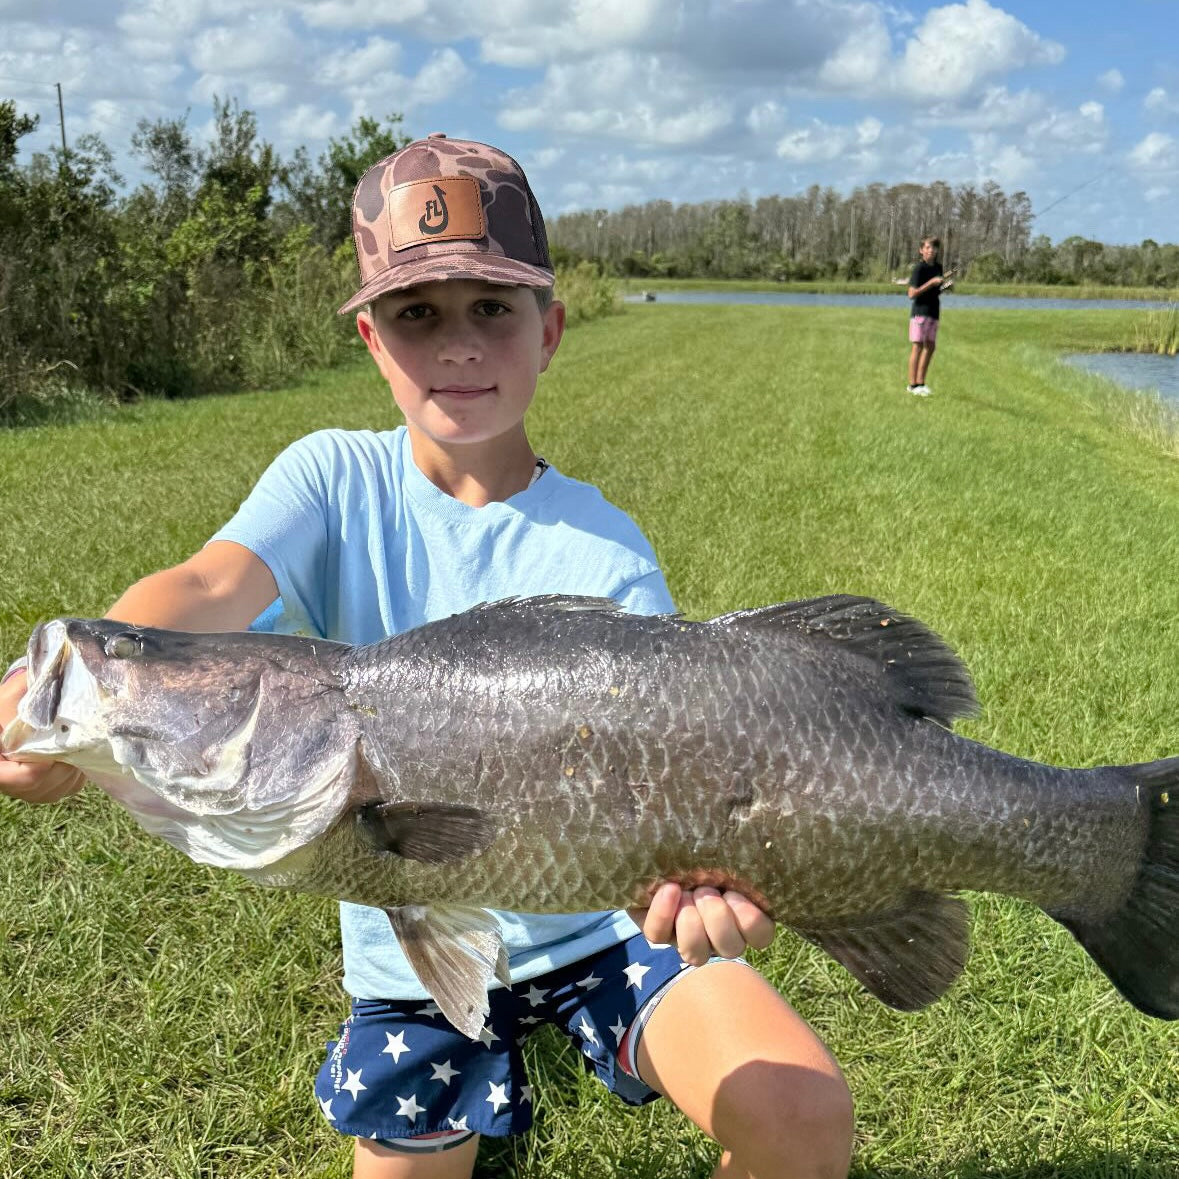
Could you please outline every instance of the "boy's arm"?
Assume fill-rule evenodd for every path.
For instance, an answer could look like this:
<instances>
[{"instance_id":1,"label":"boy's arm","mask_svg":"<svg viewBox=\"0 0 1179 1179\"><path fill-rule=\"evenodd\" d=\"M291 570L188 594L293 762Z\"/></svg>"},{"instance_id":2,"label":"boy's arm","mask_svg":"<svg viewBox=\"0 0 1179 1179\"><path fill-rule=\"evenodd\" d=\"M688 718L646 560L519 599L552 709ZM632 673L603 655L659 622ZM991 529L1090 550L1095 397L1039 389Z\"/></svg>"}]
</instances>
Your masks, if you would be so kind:
<instances>
[{"instance_id":1,"label":"boy's arm","mask_svg":"<svg viewBox=\"0 0 1179 1179\"><path fill-rule=\"evenodd\" d=\"M243 629L279 595L274 578L266 564L246 547L227 541L213 541L182 564L150 575L131 586L112 606L105 616L137 625L206 632ZM0 756L0 792L31 802L54 802L78 791L85 781L81 772L63 763L16 763ZM26 674L19 671L0 686L0 731L15 717L17 704L26 691Z\"/></svg>"}]
</instances>

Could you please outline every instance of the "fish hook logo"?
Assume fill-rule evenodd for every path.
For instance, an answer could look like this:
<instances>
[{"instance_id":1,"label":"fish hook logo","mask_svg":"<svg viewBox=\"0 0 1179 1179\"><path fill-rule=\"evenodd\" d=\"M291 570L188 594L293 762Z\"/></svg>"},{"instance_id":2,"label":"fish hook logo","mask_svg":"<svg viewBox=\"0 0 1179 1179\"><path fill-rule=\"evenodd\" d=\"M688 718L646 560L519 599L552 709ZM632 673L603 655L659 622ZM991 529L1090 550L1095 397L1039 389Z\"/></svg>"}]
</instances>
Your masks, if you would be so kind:
<instances>
[{"instance_id":1,"label":"fish hook logo","mask_svg":"<svg viewBox=\"0 0 1179 1179\"><path fill-rule=\"evenodd\" d=\"M445 191L437 184L432 186L435 198L427 201L424 215L419 219L418 226L420 232L424 234L435 235L445 231L449 222L449 214L445 199Z\"/></svg>"}]
</instances>

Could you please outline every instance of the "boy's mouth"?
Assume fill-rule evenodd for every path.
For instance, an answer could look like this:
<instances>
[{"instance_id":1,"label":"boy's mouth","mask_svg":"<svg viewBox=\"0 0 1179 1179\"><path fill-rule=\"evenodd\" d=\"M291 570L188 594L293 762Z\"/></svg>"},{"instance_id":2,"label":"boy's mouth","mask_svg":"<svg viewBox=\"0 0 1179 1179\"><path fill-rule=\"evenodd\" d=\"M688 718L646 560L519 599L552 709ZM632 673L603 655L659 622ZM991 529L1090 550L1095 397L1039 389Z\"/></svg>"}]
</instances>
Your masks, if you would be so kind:
<instances>
[{"instance_id":1,"label":"boy's mouth","mask_svg":"<svg viewBox=\"0 0 1179 1179\"><path fill-rule=\"evenodd\" d=\"M451 385L442 387L436 387L431 391L435 396L439 395L459 399L472 399L484 395L495 392L496 386L479 386Z\"/></svg>"}]
</instances>

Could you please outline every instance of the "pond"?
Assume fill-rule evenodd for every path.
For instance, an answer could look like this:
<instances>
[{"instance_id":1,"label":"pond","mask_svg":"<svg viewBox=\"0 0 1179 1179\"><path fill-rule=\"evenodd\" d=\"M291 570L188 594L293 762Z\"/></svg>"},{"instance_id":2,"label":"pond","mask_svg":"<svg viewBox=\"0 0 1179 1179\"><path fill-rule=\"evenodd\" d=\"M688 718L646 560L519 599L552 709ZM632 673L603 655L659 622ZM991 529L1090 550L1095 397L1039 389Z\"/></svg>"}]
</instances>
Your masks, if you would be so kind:
<instances>
[{"instance_id":1,"label":"pond","mask_svg":"<svg viewBox=\"0 0 1179 1179\"><path fill-rule=\"evenodd\" d=\"M1068 364L1105 377L1127 388L1156 391L1166 399L1179 402L1179 356L1137 353L1095 353L1067 355L1061 358Z\"/></svg>"},{"instance_id":2,"label":"pond","mask_svg":"<svg viewBox=\"0 0 1179 1179\"><path fill-rule=\"evenodd\" d=\"M624 296L627 303L702 304L748 304L798 306L890 307L901 311L905 306L905 292L899 287L897 294L848 294L787 291L732 291L686 290L654 292L654 301L642 292ZM1008 296L986 296L949 293L943 296L946 308L1027 309L1164 309L1175 304L1164 301L1050 298L1023 298Z\"/></svg>"}]
</instances>

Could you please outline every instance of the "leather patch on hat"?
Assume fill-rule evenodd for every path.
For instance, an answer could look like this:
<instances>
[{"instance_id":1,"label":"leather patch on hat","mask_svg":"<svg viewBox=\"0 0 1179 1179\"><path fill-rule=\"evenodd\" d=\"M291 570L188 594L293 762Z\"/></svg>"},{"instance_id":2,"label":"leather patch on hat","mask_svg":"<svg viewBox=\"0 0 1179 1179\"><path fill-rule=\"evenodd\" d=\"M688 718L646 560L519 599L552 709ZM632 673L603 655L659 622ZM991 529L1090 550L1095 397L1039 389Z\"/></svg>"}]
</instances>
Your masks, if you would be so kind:
<instances>
[{"instance_id":1,"label":"leather patch on hat","mask_svg":"<svg viewBox=\"0 0 1179 1179\"><path fill-rule=\"evenodd\" d=\"M397 250L438 241L479 239L485 236L486 227L479 183L471 177L440 177L435 179L413 181L397 185L389 191L387 204L392 248Z\"/></svg>"}]
</instances>

